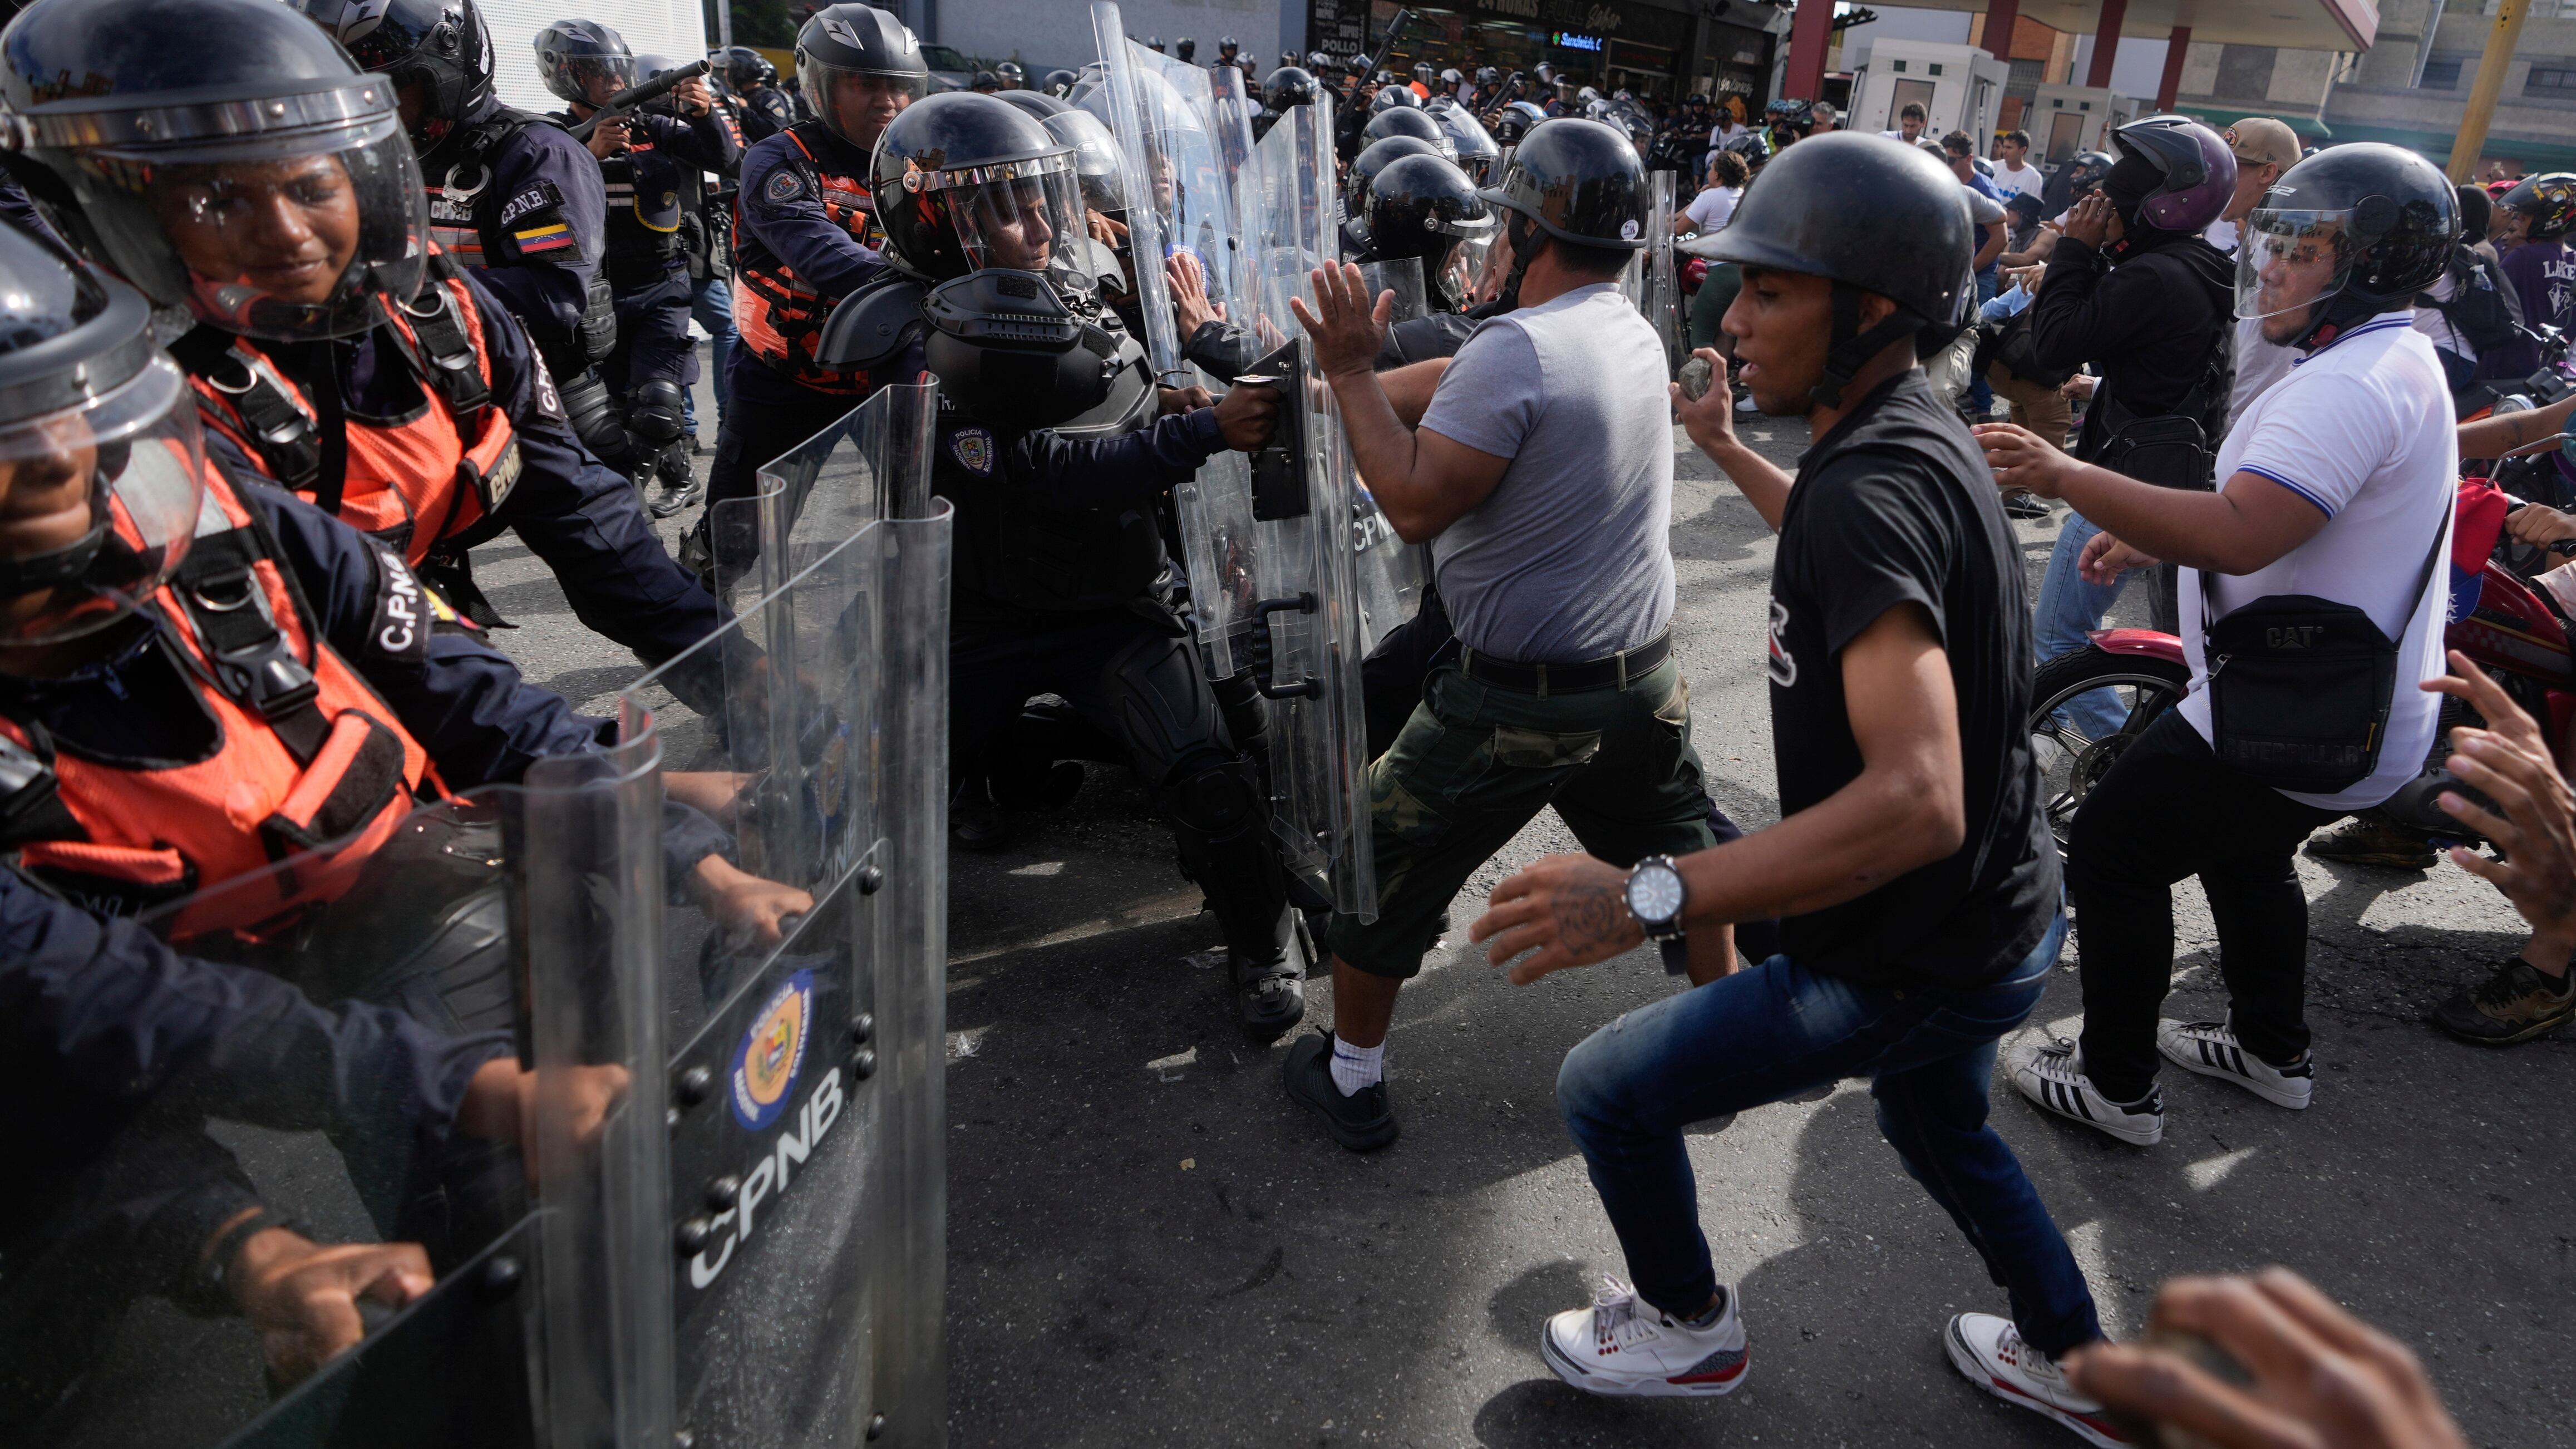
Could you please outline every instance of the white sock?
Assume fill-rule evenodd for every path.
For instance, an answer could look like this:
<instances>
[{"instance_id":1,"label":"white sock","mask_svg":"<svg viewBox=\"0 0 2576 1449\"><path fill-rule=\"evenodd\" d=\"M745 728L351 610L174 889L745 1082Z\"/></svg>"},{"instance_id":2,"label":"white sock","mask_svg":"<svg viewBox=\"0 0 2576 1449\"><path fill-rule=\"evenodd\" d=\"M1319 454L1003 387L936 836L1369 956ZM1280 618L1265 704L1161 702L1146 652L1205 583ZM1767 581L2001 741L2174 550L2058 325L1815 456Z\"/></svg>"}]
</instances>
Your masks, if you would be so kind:
<instances>
[{"instance_id":1,"label":"white sock","mask_svg":"<svg viewBox=\"0 0 2576 1449\"><path fill-rule=\"evenodd\" d=\"M1330 1069L1335 1085L1344 1096L1351 1096L1383 1079L1384 1043L1368 1048L1358 1048L1335 1038Z\"/></svg>"}]
</instances>

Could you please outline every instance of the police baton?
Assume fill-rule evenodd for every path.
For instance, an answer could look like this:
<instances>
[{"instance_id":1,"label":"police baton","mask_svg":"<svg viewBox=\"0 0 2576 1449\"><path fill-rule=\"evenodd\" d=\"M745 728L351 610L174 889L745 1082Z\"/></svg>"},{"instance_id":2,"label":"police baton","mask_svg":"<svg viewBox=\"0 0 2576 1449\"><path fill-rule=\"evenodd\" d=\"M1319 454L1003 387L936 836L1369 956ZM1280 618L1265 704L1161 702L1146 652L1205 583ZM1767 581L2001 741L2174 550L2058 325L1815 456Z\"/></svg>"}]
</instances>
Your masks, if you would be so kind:
<instances>
[{"instance_id":1,"label":"police baton","mask_svg":"<svg viewBox=\"0 0 2576 1449\"><path fill-rule=\"evenodd\" d=\"M595 129L605 120L621 118L666 95L688 80L704 76L710 72L712 62L702 59L685 66L662 72L651 79L615 94L592 117L567 129L574 140L586 142Z\"/></svg>"}]
</instances>

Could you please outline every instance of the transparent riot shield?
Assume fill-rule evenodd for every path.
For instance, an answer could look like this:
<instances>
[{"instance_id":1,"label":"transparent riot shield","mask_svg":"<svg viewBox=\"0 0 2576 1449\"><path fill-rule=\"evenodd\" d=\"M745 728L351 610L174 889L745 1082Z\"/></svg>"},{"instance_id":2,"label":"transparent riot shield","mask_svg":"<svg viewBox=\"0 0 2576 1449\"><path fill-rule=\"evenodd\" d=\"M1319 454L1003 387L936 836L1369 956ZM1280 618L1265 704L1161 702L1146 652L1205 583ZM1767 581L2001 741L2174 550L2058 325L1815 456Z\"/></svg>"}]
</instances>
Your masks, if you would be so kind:
<instances>
[{"instance_id":1,"label":"transparent riot shield","mask_svg":"<svg viewBox=\"0 0 2576 1449\"><path fill-rule=\"evenodd\" d=\"M666 1178L654 961L659 923L661 806L649 750L622 749L533 767L522 782L379 818L344 840L158 906L138 921L167 951L87 960L63 983L76 1010L45 1044L65 1056L17 1062L47 1082L48 1130L10 1168L23 1202L0 1236L0 1441L189 1449L195 1446L669 1444L668 1379L670 1254L658 1186ZM290 1269L336 1260L357 1277L357 1313L339 1322L294 1313L276 1287Z\"/></svg>"},{"instance_id":2,"label":"transparent riot shield","mask_svg":"<svg viewBox=\"0 0 2576 1449\"><path fill-rule=\"evenodd\" d=\"M1102 86L1093 94L1118 143L1147 352L1165 380L1212 381L1190 369L1163 272L1166 265L1197 267L1229 327L1251 338L1264 358L1238 384L1278 387L1284 400L1280 435L1255 456L1220 452L1173 493L1189 584L1192 625L1212 679L1250 675L1271 703L1269 776L1275 835L1292 870L1343 909L1373 917L1375 896L1364 783L1366 752L1358 666L1365 649L1354 538L1358 492L1336 412L1286 301L1307 286L1308 269L1338 260L1330 97L1293 109L1252 146L1247 103L1212 86L1209 71L1181 65L1125 39L1117 5L1097 0L1091 13L1101 52Z\"/></svg>"},{"instance_id":3,"label":"transparent riot shield","mask_svg":"<svg viewBox=\"0 0 2576 1449\"><path fill-rule=\"evenodd\" d=\"M1644 256L1641 309L1665 347L1668 374L1678 367L1683 352L1679 280L1673 242L1674 195L1674 172L1658 170L1649 174L1651 203L1647 234L1649 241Z\"/></svg>"},{"instance_id":4,"label":"transparent riot shield","mask_svg":"<svg viewBox=\"0 0 2576 1449\"><path fill-rule=\"evenodd\" d=\"M921 518L930 512L930 439L936 408L936 384L924 382L880 387L842 417L786 453L759 466L753 495L712 504L709 527L720 584L754 598L766 597L868 525L883 518Z\"/></svg>"},{"instance_id":5,"label":"transparent riot shield","mask_svg":"<svg viewBox=\"0 0 2576 1449\"><path fill-rule=\"evenodd\" d=\"M877 519L830 546L698 648L724 672L726 712L712 769L671 777L670 791L731 830L732 867L767 884L764 912L704 892L702 879L672 893L664 958L668 1163L658 1198L671 1225L658 1266L668 1284L674 1433L697 1448L944 1443L944 791L950 507L932 499L926 517ZM779 477L831 479L866 451L871 415L866 407L777 462ZM656 733L643 700L658 671L625 692L624 730L638 740ZM803 558L800 531L825 495L818 489L772 556ZM892 427L908 404L891 389L870 400ZM914 483L877 472L879 497L902 497Z\"/></svg>"},{"instance_id":6,"label":"transparent riot shield","mask_svg":"<svg viewBox=\"0 0 2576 1449\"><path fill-rule=\"evenodd\" d=\"M1352 527L1363 653L1374 648L1391 630L1418 613L1430 577L1426 546L1404 544L1363 484L1354 489ZM1430 310L1420 258L1401 259L1360 264L1363 284L1371 296L1391 293L1390 327L1424 317Z\"/></svg>"}]
</instances>

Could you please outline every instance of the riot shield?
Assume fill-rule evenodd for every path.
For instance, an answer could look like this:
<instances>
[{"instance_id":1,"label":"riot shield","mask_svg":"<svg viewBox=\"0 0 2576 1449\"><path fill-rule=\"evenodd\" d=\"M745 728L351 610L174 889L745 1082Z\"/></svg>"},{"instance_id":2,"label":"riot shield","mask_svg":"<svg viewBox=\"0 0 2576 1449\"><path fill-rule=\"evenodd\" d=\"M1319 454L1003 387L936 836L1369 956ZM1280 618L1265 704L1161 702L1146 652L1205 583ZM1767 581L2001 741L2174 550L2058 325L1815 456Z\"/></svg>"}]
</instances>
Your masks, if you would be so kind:
<instances>
[{"instance_id":1,"label":"riot shield","mask_svg":"<svg viewBox=\"0 0 2576 1449\"><path fill-rule=\"evenodd\" d=\"M944 901L949 505L932 499L927 517L872 521L828 548L700 647L724 669L727 712L719 768L673 786L731 827L739 869L803 895L772 936L708 906L673 905L661 969L666 1001L669 1164L661 1193L678 1253L665 1251L674 1339L670 1371L676 1430L699 1448L944 1443ZM921 400L894 388L778 462L779 477L829 479L866 452L876 408L890 428ZM626 733L650 738L649 675L623 695ZM801 557L819 489L773 556ZM877 472L879 498L902 497L916 482Z\"/></svg>"},{"instance_id":2,"label":"riot shield","mask_svg":"<svg viewBox=\"0 0 2576 1449\"><path fill-rule=\"evenodd\" d=\"M660 895L660 793L649 750L623 748L534 766L521 784L448 799L151 910L138 921L173 951L156 962L85 961L81 998L116 1015L114 1046L92 1032L69 1061L19 1063L60 1084L44 1151L12 1162L13 1183L38 1209L10 1214L0 1247L0 1441L147 1447L671 1443L667 1381L645 1371L669 1355L669 1250L657 1186L666 1178L654 964ZM292 1265L336 1258L352 1264L362 1294L342 1325L293 1311L278 1276Z\"/></svg>"},{"instance_id":3,"label":"riot shield","mask_svg":"<svg viewBox=\"0 0 2576 1449\"><path fill-rule=\"evenodd\" d=\"M1426 546L1407 545L1398 537L1364 484L1354 489L1352 526L1363 656L1390 632L1419 611L1430 575ZM1371 296L1393 293L1388 322L1392 326L1427 316L1430 310L1419 257L1360 264L1363 284Z\"/></svg>"},{"instance_id":4,"label":"riot shield","mask_svg":"<svg viewBox=\"0 0 2576 1449\"><path fill-rule=\"evenodd\" d=\"M763 599L871 523L881 519L925 517L930 511L930 439L937 406L934 382L882 386L846 414L792 450L758 466L753 495L711 504L709 530L720 584Z\"/></svg>"},{"instance_id":5,"label":"riot shield","mask_svg":"<svg viewBox=\"0 0 2576 1449\"><path fill-rule=\"evenodd\" d=\"M1229 326L1252 337L1265 357L1239 384L1277 386L1284 402L1280 435L1254 457L1220 452L1173 494L1189 585L1191 620L1211 679L1249 674L1271 704L1269 771L1274 834L1291 869L1345 910L1372 917L1376 906L1364 779L1366 751L1358 666L1365 651L1353 525L1361 517L1359 493L1329 390L1307 355L1287 299L1306 288L1309 269L1338 259L1330 98L1293 109L1252 146L1247 100L1219 92L1205 70L1181 65L1125 39L1117 5L1095 0L1092 22L1101 47L1102 85L1093 95L1118 142L1146 347L1165 380L1206 381L1188 368L1163 265L1196 265Z\"/></svg>"},{"instance_id":6,"label":"riot shield","mask_svg":"<svg viewBox=\"0 0 2576 1449\"><path fill-rule=\"evenodd\" d=\"M1660 170L1649 173L1651 204L1648 225L1648 246L1644 255L1641 309L1665 347L1668 374L1678 367L1683 352L1679 281L1673 241L1674 195L1674 172Z\"/></svg>"}]
</instances>

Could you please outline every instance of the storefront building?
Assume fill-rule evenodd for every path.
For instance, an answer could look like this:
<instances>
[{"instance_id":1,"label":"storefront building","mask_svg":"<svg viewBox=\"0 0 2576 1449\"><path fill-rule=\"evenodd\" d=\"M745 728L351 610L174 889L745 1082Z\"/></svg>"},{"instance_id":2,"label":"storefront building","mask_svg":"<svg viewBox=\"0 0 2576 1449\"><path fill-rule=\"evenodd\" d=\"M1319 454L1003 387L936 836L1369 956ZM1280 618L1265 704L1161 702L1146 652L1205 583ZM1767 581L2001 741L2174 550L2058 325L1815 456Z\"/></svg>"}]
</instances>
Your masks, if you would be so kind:
<instances>
[{"instance_id":1,"label":"storefront building","mask_svg":"<svg viewBox=\"0 0 2576 1449\"><path fill-rule=\"evenodd\" d=\"M1479 0L1447 7L1403 6L1392 0L1309 0L1309 47L1340 56L1385 44L1378 63L1403 72L1418 61L1471 73L1480 64L1533 73L1540 62L1607 93L1624 86L1640 96L1669 100L1696 91L1741 94L1754 104L1766 96L1776 39L1762 24L1782 13L1768 5L1749 3L1729 7L1752 24L1736 24L1708 17L1701 6L1643 0ZM1399 12L1409 8L1407 29L1388 43L1385 32Z\"/></svg>"}]
</instances>

